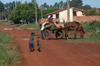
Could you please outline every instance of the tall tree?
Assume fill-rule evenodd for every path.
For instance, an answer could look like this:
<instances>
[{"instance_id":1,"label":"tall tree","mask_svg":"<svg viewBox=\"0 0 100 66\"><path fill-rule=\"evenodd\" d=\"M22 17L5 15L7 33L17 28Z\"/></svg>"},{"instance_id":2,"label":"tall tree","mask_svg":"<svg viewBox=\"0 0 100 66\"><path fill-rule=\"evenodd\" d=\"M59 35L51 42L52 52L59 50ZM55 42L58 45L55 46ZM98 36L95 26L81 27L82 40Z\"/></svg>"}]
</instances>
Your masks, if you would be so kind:
<instances>
[{"instance_id":1,"label":"tall tree","mask_svg":"<svg viewBox=\"0 0 100 66\"><path fill-rule=\"evenodd\" d=\"M53 8L52 4L51 6L50 4L50 8Z\"/></svg>"},{"instance_id":2,"label":"tall tree","mask_svg":"<svg viewBox=\"0 0 100 66\"><path fill-rule=\"evenodd\" d=\"M53 7L54 8L59 8L59 5L56 1Z\"/></svg>"},{"instance_id":3,"label":"tall tree","mask_svg":"<svg viewBox=\"0 0 100 66\"><path fill-rule=\"evenodd\" d=\"M4 5L0 0L0 12L4 11Z\"/></svg>"},{"instance_id":4,"label":"tall tree","mask_svg":"<svg viewBox=\"0 0 100 66\"><path fill-rule=\"evenodd\" d=\"M32 21L30 20L35 19L35 3L30 3L26 4L22 4L18 5L10 15L9 17L10 19L11 20L15 23L19 23L19 22L22 18L23 20ZM40 9L37 7L37 9L38 15L41 15ZM42 16L38 16L38 19L41 17Z\"/></svg>"},{"instance_id":5,"label":"tall tree","mask_svg":"<svg viewBox=\"0 0 100 66\"><path fill-rule=\"evenodd\" d=\"M63 1L60 2L61 8L61 10L64 6L64 5Z\"/></svg>"},{"instance_id":6,"label":"tall tree","mask_svg":"<svg viewBox=\"0 0 100 66\"><path fill-rule=\"evenodd\" d=\"M73 7L77 7L78 8L82 7L83 3L82 4L82 0L72 0L71 3L72 8Z\"/></svg>"},{"instance_id":7,"label":"tall tree","mask_svg":"<svg viewBox=\"0 0 100 66\"><path fill-rule=\"evenodd\" d=\"M82 8L85 10L90 10L91 8L91 6L89 5L84 5Z\"/></svg>"},{"instance_id":8,"label":"tall tree","mask_svg":"<svg viewBox=\"0 0 100 66\"><path fill-rule=\"evenodd\" d=\"M35 0L32 0L32 3L35 3Z\"/></svg>"},{"instance_id":9,"label":"tall tree","mask_svg":"<svg viewBox=\"0 0 100 66\"><path fill-rule=\"evenodd\" d=\"M13 10L15 7L15 1L13 1Z\"/></svg>"},{"instance_id":10,"label":"tall tree","mask_svg":"<svg viewBox=\"0 0 100 66\"><path fill-rule=\"evenodd\" d=\"M43 9L48 9L49 7L50 6L46 3L45 2L42 6Z\"/></svg>"},{"instance_id":11,"label":"tall tree","mask_svg":"<svg viewBox=\"0 0 100 66\"><path fill-rule=\"evenodd\" d=\"M22 3L20 1L16 1L16 6L20 4Z\"/></svg>"}]
</instances>

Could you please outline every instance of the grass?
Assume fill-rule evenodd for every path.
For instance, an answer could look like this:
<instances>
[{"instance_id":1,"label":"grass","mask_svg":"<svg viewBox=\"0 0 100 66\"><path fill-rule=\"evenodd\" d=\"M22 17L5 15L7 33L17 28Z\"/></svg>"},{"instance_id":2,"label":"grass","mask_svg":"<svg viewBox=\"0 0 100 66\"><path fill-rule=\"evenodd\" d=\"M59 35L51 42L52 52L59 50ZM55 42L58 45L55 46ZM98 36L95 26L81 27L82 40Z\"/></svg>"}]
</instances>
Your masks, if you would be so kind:
<instances>
[{"instance_id":1,"label":"grass","mask_svg":"<svg viewBox=\"0 0 100 66\"><path fill-rule=\"evenodd\" d=\"M35 28L34 31L40 31L40 27L39 23L35 24L37 23L30 23L32 24L27 24L19 26L21 28L27 29L28 28Z\"/></svg>"},{"instance_id":2,"label":"grass","mask_svg":"<svg viewBox=\"0 0 100 66\"><path fill-rule=\"evenodd\" d=\"M12 22L4 21L0 21L0 24L9 25L17 25Z\"/></svg>"},{"instance_id":3,"label":"grass","mask_svg":"<svg viewBox=\"0 0 100 66\"><path fill-rule=\"evenodd\" d=\"M24 29L33 28L34 28L34 31L40 31L40 27L39 23L35 24L37 23L33 23L29 24L25 24L21 25L21 23L19 27ZM17 25L19 24L15 24L12 22L4 21L0 21L0 24L9 25Z\"/></svg>"},{"instance_id":4,"label":"grass","mask_svg":"<svg viewBox=\"0 0 100 66\"><path fill-rule=\"evenodd\" d=\"M73 36L69 36L69 40L66 40L66 42L76 43L87 42L95 42L100 43L100 38L97 38L95 35L87 33L88 34L83 36L85 37L82 39L81 40L79 35L77 35L77 39L74 39L74 34ZM99 35L99 37L100 37L100 36Z\"/></svg>"},{"instance_id":5,"label":"grass","mask_svg":"<svg viewBox=\"0 0 100 66\"><path fill-rule=\"evenodd\" d=\"M19 58L19 53L15 50L19 49L15 46L14 45L12 38L12 37L7 35L2 32L0 32L0 66L14 66L18 64Z\"/></svg>"}]
</instances>

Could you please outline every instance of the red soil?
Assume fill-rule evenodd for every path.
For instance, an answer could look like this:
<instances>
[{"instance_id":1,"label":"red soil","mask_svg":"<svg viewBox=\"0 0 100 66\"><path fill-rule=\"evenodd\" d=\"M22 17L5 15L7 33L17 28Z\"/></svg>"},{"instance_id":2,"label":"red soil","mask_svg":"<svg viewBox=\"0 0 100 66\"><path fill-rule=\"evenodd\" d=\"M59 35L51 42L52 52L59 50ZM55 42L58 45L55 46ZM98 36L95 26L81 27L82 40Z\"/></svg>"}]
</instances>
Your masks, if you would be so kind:
<instances>
[{"instance_id":1,"label":"red soil","mask_svg":"<svg viewBox=\"0 0 100 66\"><path fill-rule=\"evenodd\" d=\"M32 31L33 30L17 29L16 30L16 26L1 25L0 23L0 30L13 37L14 41L20 48L21 56L23 59L20 61L22 62L20 66L100 66L100 44L88 43L68 43L63 40L52 40L54 39L50 40L44 40L40 39L42 47L44 47L40 50L42 51L40 52L37 51L37 47L35 44L35 51L33 52L29 52L29 47L28 42L29 44L29 38ZM13 28L13 30L4 30L4 28ZM34 43L36 44L37 39L35 36L35 40ZM35 32L35 34L40 34L40 32Z\"/></svg>"}]
</instances>

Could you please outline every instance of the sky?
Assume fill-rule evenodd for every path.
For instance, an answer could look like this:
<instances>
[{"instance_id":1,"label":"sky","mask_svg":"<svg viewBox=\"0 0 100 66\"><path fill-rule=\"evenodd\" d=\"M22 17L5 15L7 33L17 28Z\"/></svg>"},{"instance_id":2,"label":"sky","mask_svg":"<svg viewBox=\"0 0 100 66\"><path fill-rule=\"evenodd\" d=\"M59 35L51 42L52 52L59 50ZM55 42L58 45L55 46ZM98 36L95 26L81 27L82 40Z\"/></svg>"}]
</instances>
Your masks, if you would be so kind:
<instances>
[{"instance_id":1,"label":"sky","mask_svg":"<svg viewBox=\"0 0 100 66\"><path fill-rule=\"evenodd\" d=\"M83 1L83 5L90 5L92 7L100 7L100 0L81 0ZM40 5L45 3L45 2L49 5L54 4L56 2L64 1L65 2L67 0L37 0L37 3ZM4 3L4 4L7 3L15 1L22 1L20 0L0 0L0 1ZM23 4L25 1L30 2L33 0L22 0ZM72 0L70 0L70 1L71 1Z\"/></svg>"}]
</instances>

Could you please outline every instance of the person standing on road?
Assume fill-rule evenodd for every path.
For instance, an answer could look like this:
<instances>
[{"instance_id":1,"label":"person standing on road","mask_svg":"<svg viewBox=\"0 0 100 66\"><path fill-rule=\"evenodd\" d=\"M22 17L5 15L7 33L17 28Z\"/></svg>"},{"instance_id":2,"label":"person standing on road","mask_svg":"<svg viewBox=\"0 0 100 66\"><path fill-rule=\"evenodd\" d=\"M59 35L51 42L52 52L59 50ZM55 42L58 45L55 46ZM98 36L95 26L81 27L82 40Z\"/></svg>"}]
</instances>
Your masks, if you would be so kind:
<instances>
[{"instance_id":1,"label":"person standing on road","mask_svg":"<svg viewBox=\"0 0 100 66\"><path fill-rule=\"evenodd\" d=\"M43 34L43 32L46 24L47 26L48 22L48 19L46 19L46 22L42 23L41 32L41 38L44 39Z\"/></svg>"},{"instance_id":2,"label":"person standing on road","mask_svg":"<svg viewBox=\"0 0 100 66\"><path fill-rule=\"evenodd\" d=\"M29 50L30 52L34 51L34 32L32 32L29 40Z\"/></svg>"},{"instance_id":3,"label":"person standing on road","mask_svg":"<svg viewBox=\"0 0 100 66\"><path fill-rule=\"evenodd\" d=\"M41 30L41 38L44 39L43 36L43 31L45 27L43 26L47 23L45 21L42 25Z\"/></svg>"}]
</instances>

